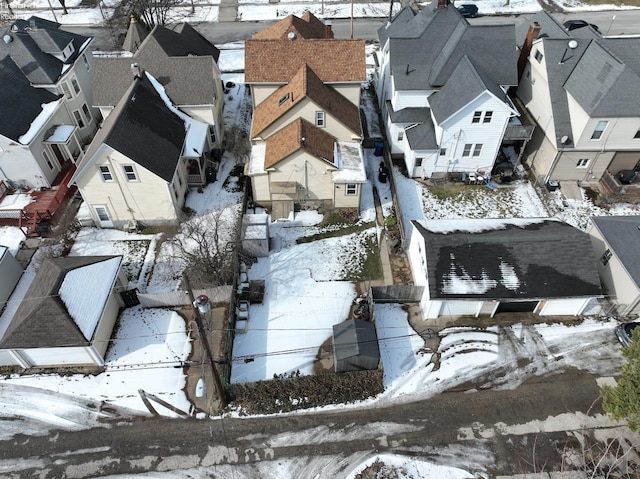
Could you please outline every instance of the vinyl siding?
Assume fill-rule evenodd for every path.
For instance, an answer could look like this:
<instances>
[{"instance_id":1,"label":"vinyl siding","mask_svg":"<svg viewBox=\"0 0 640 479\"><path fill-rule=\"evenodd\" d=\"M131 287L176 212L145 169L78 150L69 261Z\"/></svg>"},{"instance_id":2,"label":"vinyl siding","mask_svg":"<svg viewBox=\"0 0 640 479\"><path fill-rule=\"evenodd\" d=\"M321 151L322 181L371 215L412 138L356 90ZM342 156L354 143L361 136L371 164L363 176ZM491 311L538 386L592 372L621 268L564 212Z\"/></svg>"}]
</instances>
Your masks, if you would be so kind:
<instances>
[{"instance_id":1,"label":"vinyl siding","mask_svg":"<svg viewBox=\"0 0 640 479\"><path fill-rule=\"evenodd\" d=\"M276 171L269 171L270 182L297 182L298 188L294 200L329 200L333 201L333 185L330 174L324 174L328 164L301 151L299 151L276 164ZM272 201L280 198L272 197Z\"/></svg>"}]
</instances>

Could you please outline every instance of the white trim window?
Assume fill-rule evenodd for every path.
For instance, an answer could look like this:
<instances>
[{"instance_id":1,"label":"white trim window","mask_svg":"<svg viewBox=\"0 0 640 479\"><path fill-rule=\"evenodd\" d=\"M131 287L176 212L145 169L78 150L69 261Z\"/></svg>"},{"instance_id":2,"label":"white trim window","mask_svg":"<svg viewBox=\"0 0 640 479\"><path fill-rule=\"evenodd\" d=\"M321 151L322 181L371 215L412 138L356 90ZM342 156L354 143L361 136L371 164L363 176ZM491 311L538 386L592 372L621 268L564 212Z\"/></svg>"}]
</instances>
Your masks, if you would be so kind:
<instances>
[{"instance_id":1,"label":"white trim window","mask_svg":"<svg viewBox=\"0 0 640 479\"><path fill-rule=\"evenodd\" d=\"M590 160L586 158L582 158L577 161L576 167L579 168L587 168L588 165Z\"/></svg>"},{"instance_id":2,"label":"white trim window","mask_svg":"<svg viewBox=\"0 0 640 479\"><path fill-rule=\"evenodd\" d=\"M72 113L77 124L80 129L85 128L85 123L84 119L81 114L80 110L74 110Z\"/></svg>"},{"instance_id":3,"label":"white trim window","mask_svg":"<svg viewBox=\"0 0 640 479\"><path fill-rule=\"evenodd\" d=\"M356 184L346 184L345 191L345 195L348 196L354 196L358 194L358 185Z\"/></svg>"},{"instance_id":4,"label":"white trim window","mask_svg":"<svg viewBox=\"0 0 640 479\"><path fill-rule=\"evenodd\" d=\"M593 140L598 140L600 139L608 124L608 121L607 121L601 120L603 121L598 121L598 122L591 136L592 141Z\"/></svg>"},{"instance_id":5,"label":"white trim window","mask_svg":"<svg viewBox=\"0 0 640 479\"><path fill-rule=\"evenodd\" d=\"M464 147L462 155L464 157L468 157L470 156L475 157L479 157L481 154L483 146L483 144L465 144Z\"/></svg>"},{"instance_id":6,"label":"white trim window","mask_svg":"<svg viewBox=\"0 0 640 479\"><path fill-rule=\"evenodd\" d=\"M326 126L325 117L325 112L323 111L316 111L315 116L315 121L316 127L320 128L324 128Z\"/></svg>"},{"instance_id":7,"label":"white trim window","mask_svg":"<svg viewBox=\"0 0 640 479\"><path fill-rule=\"evenodd\" d=\"M114 180L113 175L109 166L107 165L99 165L98 168L101 175L103 181L106 182L113 182Z\"/></svg>"},{"instance_id":8,"label":"white trim window","mask_svg":"<svg viewBox=\"0 0 640 479\"><path fill-rule=\"evenodd\" d=\"M402 131L399 131L397 137L397 141L399 141L399 142L404 140L404 130L400 130Z\"/></svg>"},{"instance_id":9,"label":"white trim window","mask_svg":"<svg viewBox=\"0 0 640 479\"><path fill-rule=\"evenodd\" d=\"M81 108L84 115L87 123L91 123L93 118L92 117L90 110L86 103L83 103Z\"/></svg>"},{"instance_id":10,"label":"white trim window","mask_svg":"<svg viewBox=\"0 0 640 479\"><path fill-rule=\"evenodd\" d=\"M139 181L139 180L136 173L134 165L122 165L124 175L128 182L135 182Z\"/></svg>"},{"instance_id":11,"label":"white trim window","mask_svg":"<svg viewBox=\"0 0 640 479\"><path fill-rule=\"evenodd\" d=\"M86 53L85 52L82 56L82 59L87 71L89 71L91 70L91 66L87 57Z\"/></svg>"},{"instance_id":12,"label":"white trim window","mask_svg":"<svg viewBox=\"0 0 640 479\"><path fill-rule=\"evenodd\" d=\"M78 82L75 76L72 76L70 80L72 87L75 93L75 94L79 94L81 90Z\"/></svg>"},{"instance_id":13,"label":"white trim window","mask_svg":"<svg viewBox=\"0 0 640 479\"><path fill-rule=\"evenodd\" d=\"M51 160L51 158L49 153L47 150L43 150L42 153L42 155L47 165L50 169L52 171L54 171L54 166Z\"/></svg>"},{"instance_id":14,"label":"white trim window","mask_svg":"<svg viewBox=\"0 0 640 479\"><path fill-rule=\"evenodd\" d=\"M73 98L73 95L70 88L68 83L65 81L60 84L63 93L65 97L65 99L69 100Z\"/></svg>"}]
</instances>

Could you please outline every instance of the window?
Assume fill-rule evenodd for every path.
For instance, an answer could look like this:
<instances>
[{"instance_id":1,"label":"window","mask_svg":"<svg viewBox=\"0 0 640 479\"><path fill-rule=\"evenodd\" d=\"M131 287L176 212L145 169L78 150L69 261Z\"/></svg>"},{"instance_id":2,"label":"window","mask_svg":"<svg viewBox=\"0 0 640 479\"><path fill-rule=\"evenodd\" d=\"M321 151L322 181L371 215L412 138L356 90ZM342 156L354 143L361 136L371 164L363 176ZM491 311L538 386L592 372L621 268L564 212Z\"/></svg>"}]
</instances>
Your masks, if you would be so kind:
<instances>
[{"instance_id":1,"label":"window","mask_svg":"<svg viewBox=\"0 0 640 479\"><path fill-rule=\"evenodd\" d=\"M283 105L290 97L290 93L286 93L285 95L280 98L279 102L279 106Z\"/></svg>"},{"instance_id":2,"label":"window","mask_svg":"<svg viewBox=\"0 0 640 479\"><path fill-rule=\"evenodd\" d=\"M64 95L66 99L72 99L73 97L69 86L67 82L62 82L61 85L62 90Z\"/></svg>"},{"instance_id":3,"label":"window","mask_svg":"<svg viewBox=\"0 0 640 479\"><path fill-rule=\"evenodd\" d=\"M423 158L421 157L417 157L415 161L415 166L417 167L421 167L423 163Z\"/></svg>"},{"instance_id":4,"label":"window","mask_svg":"<svg viewBox=\"0 0 640 479\"><path fill-rule=\"evenodd\" d=\"M637 132L635 134L633 138L636 139L640 139L640 127Z\"/></svg>"},{"instance_id":5,"label":"window","mask_svg":"<svg viewBox=\"0 0 640 479\"><path fill-rule=\"evenodd\" d=\"M325 112L321 111L317 111L315 115L316 119L315 120L316 126L321 128L325 126Z\"/></svg>"},{"instance_id":6,"label":"window","mask_svg":"<svg viewBox=\"0 0 640 479\"><path fill-rule=\"evenodd\" d=\"M48 151L44 150L43 150L42 154L44 159L51 171L55 170L49 154Z\"/></svg>"},{"instance_id":7,"label":"window","mask_svg":"<svg viewBox=\"0 0 640 479\"><path fill-rule=\"evenodd\" d=\"M80 88L78 83L75 77L72 77L70 81L74 91L76 94L80 93Z\"/></svg>"},{"instance_id":8,"label":"window","mask_svg":"<svg viewBox=\"0 0 640 479\"><path fill-rule=\"evenodd\" d=\"M483 123L490 123L492 118L493 112L491 111L487 111L484 116Z\"/></svg>"},{"instance_id":9,"label":"window","mask_svg":"<svg viewBox=\"0 0 640 479\"><path fill-rule=\"evenodd\" d=\"M600 259L601 263L606 267L609 261L612 256L610 249L607 249L603 254Z\"/></svg>"},{"instance_id":10,"label":"window","mask_svg":"<svg viewBox=\"0 0 640 479\"><path fill-rule=\"evenodd\" d=\"M357 193L358 189L357 184L346 184L346 188L345 193L346 195L351 196L357 195Z\"/></svg>"},{"instance_id":11,"label":"window","mask_svg":"<svg viewBox=\"0 0 640 479\"><path fill-rule=\"evenodd\" d=\"M600 139L603 133L607 126L608 122L606 121L599 121L597 124L591 137L592 140L596 140Z\"/></svg>"},{"instance_id":12,"label":"window","mask_svg":"<svg viewBox=\"0 0 640 479\"><path fill-rule=\"evenodd\" d=\"M182 174L180 170L178 170L177 175L176 174L178 181L178 185L179 183L180 188L182 188L183 184Z\"/></svg>"},{"instance_id":13,"label":"window","mask_svg":"<svg viewBox=\"0 0 640 479\"><path fill-rule=\"evenodd\" d=\"M540 51L536 50L534 57L538 63L542 63L541 62L543 58L543 54Z\"/></svg>"},{"instance_id":14,"label":"window","mask_svg":"<svg viewBox=\"0 0 640 479\"><path fill-rule=\"evenodd\" d=\"M85 127L85 123L79 110L74 110L73 113L73 115L77 124L80 128L84 128Z\"/></svg>"},{"instance_id":15,"label":"window","mask_svg":"<svg viewBox=\"0 0 640 479\"><path fill-rule=\"evenodd\" d=\"M471 156L476 157L480 156L483 146L483 144L465 144L462 155L463 157L467 157Z\"/></svg>"},{"instance_id":16,"label":"window","mask_svg":"<svg viewBox=\"0 0 640 479\"><path fill-rule=\"evenodd\" d=\"M94 208L96 213L98 216L99 220L103 222L107 222L110 221L110 218L107 210L106 207L99 206L95 206Z\"/></svg>"},{"instance_id":17,"label":"window","mask_svg":"<svg viewBox=\"0 0 640 479\"><path fill-rule=\"evenodd\" d=\"M482 112L480 111L475 111L473 116L472 123L480 123L480 121L482 116Z\"/></svg>"},{"instance_id":18,"label":"window","mask_svg":"<svg viewBox=\"0 0 640 479\"><path fill-rule=\"evenodd\" d=\"M92 121L92 117L89 109L86 103L83 103L82 108L82 112L83 112L86 119L87 123L89 123Z\"/></svg>"},{"instance_id":19,"label":"window","mask_svg":"<svg viewBox=\"0 0 640 479\"><path fill-rule=\"evenodd\" d=\"M175 184L172 184L172 187L175 199L177 201L179 197L179 195Z\"/></svg>"},{"instance_id":20,"label":"window","mask_svg":"<svg viewBox=\"0 0 640 479\"><path fill-rule=\"evenodd\" d=\"M123 165L123 170L127 181L131 182L138 181L138 179L133 165Z\"/></svg>"},{"instance_id":21,"label":"window","mask_svg":"<svg viewBox=\"0 0 640 479\"><path fill-rule=\"evenodd\" d=\"M576 165L576 167L581 168L586 168L588 165L590 160L588 159L579 159Z\"/></svg>"},{"instance_id":22,"label":"window","mask_svg":"<svg viewBox=\"0 0 640 479\"><path fill-rule=\"evenodd\" d=\"M82 57L82 59L87 71L90 71L91 67L87 57L86 54L83 54Z\"/></svg>"},{"instance_id":23,"label":"window","mask_svg":"<svg viewBox=\"0 0 640 479\"><path fill-rule=\"evenodd\" d=\"M404 131L400 131L398 134L397 139L397 141L403 141L404 137Z\"/></svg>"},{"instance_id":24,"label":"window","mask_svg":"<svg viewBox=\"0 0 640 479\"><path fill-rule=\"evenodd\" d=\"M447 149L445 148L441 148L440 151L440 156L445 156L447 152Z\"/></svg>"},{"instance_id":25,"label":"window","mask_svg":"<svg viewBox=\"0 0 640 479\"><path fill-rule=\"evenodd\" d=\"M99 170L102 177L103 181L108 182L113 181L113 176L108 165L101 165L100 167L99 165Z\"/></svg>"},{"instance_id":26,"label":"window","mask_svg":"<svg viewBox=\"0 0 640 479\"><path fill-rule=\"evenodd\" d=\"M210 141L213 144L215 144L216 140L215 128L212 125L209 129Z\"/></svg>"}]
</instances>

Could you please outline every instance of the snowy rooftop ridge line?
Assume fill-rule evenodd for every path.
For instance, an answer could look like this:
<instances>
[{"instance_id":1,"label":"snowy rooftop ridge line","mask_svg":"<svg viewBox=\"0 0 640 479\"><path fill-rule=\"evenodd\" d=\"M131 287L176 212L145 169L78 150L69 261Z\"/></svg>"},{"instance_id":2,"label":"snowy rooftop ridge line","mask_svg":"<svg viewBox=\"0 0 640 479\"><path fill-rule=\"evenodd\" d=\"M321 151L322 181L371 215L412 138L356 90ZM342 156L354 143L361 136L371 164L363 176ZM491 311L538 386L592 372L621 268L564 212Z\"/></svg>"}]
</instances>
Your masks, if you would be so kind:
<instances>
[{"instance_id":1,"label":"snowy rooftop ridge line","mask_svg":"<svg viewBox=\"0 0 640 479\"><path fill-rule=\"evenodd\" d=\"M556 218L547 218L542 217L538 218L496 218L474 219L452 219L430 220L422 220L418 222L426 229L431 232L444 234L458 232L479 233L485 231L491 231L505 229L509 226L517 226L524 228L529 225L541 223L545 221L560 221Z\"/></svg>"}]
</instances>

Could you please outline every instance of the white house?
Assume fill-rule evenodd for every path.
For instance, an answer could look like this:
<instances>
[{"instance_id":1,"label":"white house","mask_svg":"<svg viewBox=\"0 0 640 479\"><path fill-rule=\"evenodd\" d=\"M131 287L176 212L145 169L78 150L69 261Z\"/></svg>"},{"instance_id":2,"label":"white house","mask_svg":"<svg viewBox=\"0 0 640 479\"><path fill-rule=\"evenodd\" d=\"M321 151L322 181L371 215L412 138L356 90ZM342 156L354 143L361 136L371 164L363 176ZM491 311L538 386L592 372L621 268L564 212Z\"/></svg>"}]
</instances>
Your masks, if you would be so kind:
<instances>
[{"instance_id":1,"label":"white house","mask_svg":"<svg viewBox=\"0 0 640 479\"><path fill-rule=\"evenodd\" d=\"M89 48L92 38L71 33L60 29L60 24L32 16L29 20L16 20L3 34L3 40L0 44L0 80L0 110L3 114L0 120L0 180L6 180L9 184L22 187L51 187L62 172L72 168L82 151L83 145L92 139L100 119L98 111L92 108L91 80L93 63Z\"/></svg>"},{"instance_id":2,"label":"white house","mask_svg":"<svg viewBox=\"0 0 640 479\"><path fill-rule=\"evenodd\" d=\"M530 218L526 219L494 219L414 221L408 254L415 284L424 287L421 307L424 320L433 320L440 317L471 316L492 316L504 312L532 313L542 316L577 316L582 314L593 301L602 296L600 283L592 252L591 241L586 233L555 219Z\"/></svg>"},{"instance_id":3,"label":"white house","mask_svg":"<svg viewBox=\"0 0 640 479\"><path fill-rule=\"evenodd\" d=\"M0 365L16 365L23 368L73 366L102 366L114 326L120 310L124 305L118 293L126 289L127 281L121 269L122 256L93 256L83 257L45 258L36 274L23 277L25 284L18 287L0 319Z\"/></svg>"},{"instance_id":4,"label":"white house","mask_svg":"<svg viewBox=\"0 0 640 479\"><path fill-rule=\"evenodd\" d=\"M461 172L491 172L510 121L518 115L506 92L507 88L517 84L517 57L515 47L515 29L513 25L470 25L448 0L440 0L432 3L418 13L406 6L391 21L377 31L380 43L374 80L392 158L404 159L407 173L413 177L431 177L434 173Z\"/></svg>"}]
</instances>

